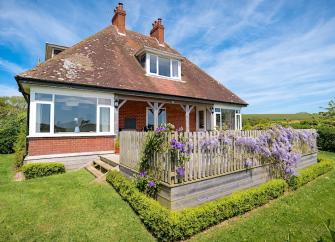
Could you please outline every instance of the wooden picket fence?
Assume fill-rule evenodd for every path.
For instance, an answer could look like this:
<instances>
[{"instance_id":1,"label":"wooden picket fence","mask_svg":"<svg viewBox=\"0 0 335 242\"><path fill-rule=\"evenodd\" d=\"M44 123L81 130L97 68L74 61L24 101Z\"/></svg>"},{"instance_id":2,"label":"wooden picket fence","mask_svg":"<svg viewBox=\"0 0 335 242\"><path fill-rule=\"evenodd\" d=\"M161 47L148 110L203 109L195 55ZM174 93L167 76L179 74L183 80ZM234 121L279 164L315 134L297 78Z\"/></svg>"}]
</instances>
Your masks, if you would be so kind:
<instances>
[{"instance_id":1,"label":"wooden picket fence","mask_svg":"<svg viewBox=\"0 0 335 242\"><path fill-rule=\"evenodd\" d=\"M264 133L264 130L250 130L246 131L220 131L199 132L169 133L166 137L167 141L169 141L173 138L179 140L181 135L193 143L193 148L190 153L190 160L185 165L185 174L182 180L178 179L176 172L177 166L172 160L168 152L161 154L155 154L154 160L150 162L155 166L160 165L162 173L161 176L162 181L171 185L176 183L197 181L204 178L222 175L246 169L245 164L245 155L246 151L240 146L235 145L235 139L233 138L231 145L218 145L213 148L204 150L203 147L203 141L206 140L218 139L220 135L224 135L234 137L238 137L242 136L247 137L257 137ZM126 131L122 131L120 134L120 163L137 171L139 164L145 140L146 132ZM256 154L252 158L252 163L251 167L266 165L261 163Z\"/></svg>"}]
</instances>

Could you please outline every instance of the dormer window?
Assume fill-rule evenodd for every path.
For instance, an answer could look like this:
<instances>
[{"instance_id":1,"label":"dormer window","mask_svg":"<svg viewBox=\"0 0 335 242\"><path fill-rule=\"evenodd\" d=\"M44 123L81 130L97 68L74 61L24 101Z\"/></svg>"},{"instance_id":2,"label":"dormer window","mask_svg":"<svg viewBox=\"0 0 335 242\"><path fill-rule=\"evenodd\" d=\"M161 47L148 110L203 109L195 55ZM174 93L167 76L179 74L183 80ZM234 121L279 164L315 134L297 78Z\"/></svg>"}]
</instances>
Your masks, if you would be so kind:
<instances>
[{"instance_id":1,"label":"dormer window","mask_svg":"<svg viewBox=\"0 0 335 242\"><path fill-rule=\"evenodd\" d=\"M138 59L141 65L146 71L147 75L159 76L174 79L180 80L181 78L181 64L179 59L175 59L171 57L163 56L155 54L149 53L142 53L144 54L138 56Z\"/></svg>"}]
</instances>

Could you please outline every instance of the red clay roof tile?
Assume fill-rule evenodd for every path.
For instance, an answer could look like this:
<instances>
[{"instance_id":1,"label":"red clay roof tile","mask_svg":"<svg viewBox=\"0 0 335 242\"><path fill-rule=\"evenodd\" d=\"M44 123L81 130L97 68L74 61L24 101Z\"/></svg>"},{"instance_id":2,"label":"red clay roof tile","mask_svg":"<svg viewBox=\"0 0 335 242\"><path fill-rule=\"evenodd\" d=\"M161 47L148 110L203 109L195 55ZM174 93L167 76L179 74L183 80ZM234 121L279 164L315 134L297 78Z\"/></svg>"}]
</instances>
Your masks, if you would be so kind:
<instances>
[{"instance_id":1,"label":"red clay roof tile","mask_svg":"<svg viewBox=\"0 0 335 242\"><path fill-rule=\"evenodd\" d=\"M176 81L168 79L153 77L145 75L145 72L135 57L135 53L145 47L153 48L173 54L180 55L179 53L168 45L159 45L157 40L153 37L147 36L131 31L127 31L125 36L118 34L114 26L108 27L62 52L54 57L35 67L17 76L18 79L28 78L63 83L70 83L86 85L92 85L100 87L130 90L187 97L246 105L246 102L241 99L186 58L182 58L182 81Z\"/></svg>"}]
</instances>

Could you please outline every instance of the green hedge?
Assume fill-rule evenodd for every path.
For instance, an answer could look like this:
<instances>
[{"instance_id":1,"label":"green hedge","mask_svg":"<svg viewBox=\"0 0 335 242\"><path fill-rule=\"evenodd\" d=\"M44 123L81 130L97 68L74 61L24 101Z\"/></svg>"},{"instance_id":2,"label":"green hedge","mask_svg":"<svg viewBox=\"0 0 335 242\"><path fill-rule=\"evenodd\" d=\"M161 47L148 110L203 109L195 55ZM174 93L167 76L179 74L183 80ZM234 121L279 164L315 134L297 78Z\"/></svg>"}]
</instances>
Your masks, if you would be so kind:
<instances>
[{"instance_id":1,"label":"green hedge","mask_svg":"<svg viewBox=\"0 0 335 242\"><path fill-rule=\"evenodd\" d=\"M314 165L308 167L300 171L298 176L294 176L288 181L289 186L292 190L296 190L298 188L311 181L317 177L329 171L333 168L333 162L328 160L321 160L321 161Z\"/></svg>"},{"instance_id":2,"label":"green hedge","mask_svg":"<svg viewBox=\"0 0 335 242\"><path fill-rule=\"evenodd\" d=\"M317 141L318 147L320 147L320 149L326 151L335 152L335 128L327 127L320 127L322 128L318 128L318 136L319 134Z\"/></svg>"},{"instance_id":3,"label":"green hedge","mask_svg":"<svg viewBox=\"0 0 335 242\"><path fill-rule=\"evenodd\" d=\"M63 173L65 172L65 168L63 163L51 162L47 163L33 163L27 164L22 166L22 170L26 179L36 178L37 177L50 176L50 175Z\"/></svg>"},{"instance_id":4,"label":"green hedge","mask_svg":"<svg viewBox=\"0 0 335 242\"><path fill-rule=\"evenodd\" d=\"M106 179L119 193L123 199L127 201L139 216L145 225L152 234L161 241L172 241L185 239L211 226L231 217L242 214L266 203L270 200L278 197L282 195L288 186L285 181L280 179L270 181L258 187L235 193L227 197L203 204L193 208L185 209L179 212L174 212L162 206L155 200L138 191L132 181L129 180L120 173L116 171L110 171Z\"/></svg>"}]
</instances>

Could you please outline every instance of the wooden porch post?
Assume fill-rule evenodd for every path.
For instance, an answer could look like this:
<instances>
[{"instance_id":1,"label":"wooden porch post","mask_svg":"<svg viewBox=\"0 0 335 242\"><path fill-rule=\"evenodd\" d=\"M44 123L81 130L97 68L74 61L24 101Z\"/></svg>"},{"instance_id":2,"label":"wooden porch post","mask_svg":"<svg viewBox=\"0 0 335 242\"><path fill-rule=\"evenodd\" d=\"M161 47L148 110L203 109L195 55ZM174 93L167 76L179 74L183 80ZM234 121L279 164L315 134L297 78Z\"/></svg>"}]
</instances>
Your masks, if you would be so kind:
<instances>
[{"instance_id":1,"label":"wooden porch post","mask_svg":"<svg viewBox=\"0 0 335 242\"><path fill-rule=\"evenodd\" d=\"M152 103L148 102L149 106L153 109L154 119L154 129L155 131L158 127L159 126L158 121L159 110L164 106L164 103L159 104L158 102L154 102L152 105Z\"/></svg>"},{"instance_id":2,"label":"wooden porch post","mask_svg":"<svg viewBox=\"0 0 335 242\"><path fill-rule=\"evenodd\" d=\"M189 132L190 131L190 127L189 116L190 113L194 107L193 105L188 105L189 104L185 105L181 105L182 108L185 112L185 117L186 125L185 123L186 132Z\"/></svg>"},{"instance_id":3,"label":"wooden porch post","mask_svg":"<svg viewBox=\"0 0 335 242\"><path fill-rule=\"evenodd\" d=\"M127 100L125 99L123 100L119 103L117 107L114 106L114 134L118 134L119 130L119 109L125 104Z\"/></svg>"}]
</instances>

